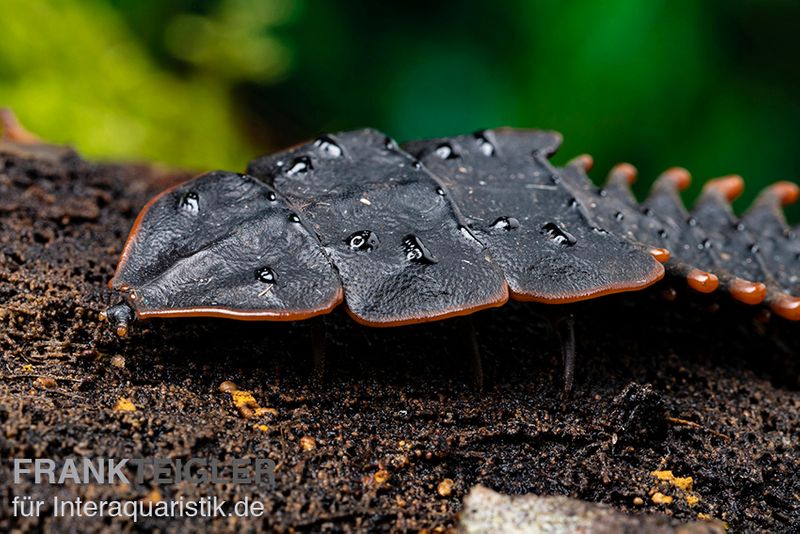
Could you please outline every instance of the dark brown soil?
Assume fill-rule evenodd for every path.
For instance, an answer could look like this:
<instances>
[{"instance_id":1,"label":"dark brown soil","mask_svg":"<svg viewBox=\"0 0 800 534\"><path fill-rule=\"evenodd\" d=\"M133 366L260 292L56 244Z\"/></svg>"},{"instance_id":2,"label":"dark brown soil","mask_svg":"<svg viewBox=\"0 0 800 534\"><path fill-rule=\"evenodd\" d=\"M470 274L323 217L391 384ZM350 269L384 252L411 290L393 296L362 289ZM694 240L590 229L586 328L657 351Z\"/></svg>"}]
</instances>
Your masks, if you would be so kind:
<instances>
[{"instance_id":1,"label":"dark brown soil","mask_svg":"<svg viewBox=\"0 0 800 534\"><path fill-rule=\"evenodd\" d=\"M386 330L360 328L339 312L325 318L329 354L323 386L311 379L310 324L249 323L204 319L175 319L136 324L128 339L115 338L97 314L118 299L106 286L135 215L148 198L178 176L149 168L85 163L71 153L52 149L30 153L6 143L0 146L0 392L0 529L58 526L83 531L129 527L122 520L55 520L47 512L37 519L12 518L9 502L14 495L130 499L217 496L222 499L250 498L264 501L267 514L261 519L238 519L238 526L280 530L429 529L455 526L463 495L477 482L501 492L565 495L607 504L629 513L666 513L683 522L705 517L726 521L733 530L791 531L800 524L800 395L798 391L798 327L781 321L758 322L751 311L728 301L713 302L681 293L676 303L661 299L661 288L630 296L606 298L577 307L580 357L573 396L563 399L559 345L540 312L565 310L515 304L473 316L482 350L487 385L482 393L475 391L458 321ZM38 457L59 460L72 456L109 457L270 457L278 464L277 486L186 484L156 486L11 484L9 458ZM246 419L219 385L228 379L249 392L261 407L276 409ZM235 525L231 518L180 523L146 519L138 527L175 530L210 526L223 531ZM693 479L691 492L650 474L658 470ZM114 410L121 397L132 401L136 411ZM455 483L446 497L436 490L446 478ZM668 504L654 503L655 490L674 500Z\"/></svg>"}]
</instances>

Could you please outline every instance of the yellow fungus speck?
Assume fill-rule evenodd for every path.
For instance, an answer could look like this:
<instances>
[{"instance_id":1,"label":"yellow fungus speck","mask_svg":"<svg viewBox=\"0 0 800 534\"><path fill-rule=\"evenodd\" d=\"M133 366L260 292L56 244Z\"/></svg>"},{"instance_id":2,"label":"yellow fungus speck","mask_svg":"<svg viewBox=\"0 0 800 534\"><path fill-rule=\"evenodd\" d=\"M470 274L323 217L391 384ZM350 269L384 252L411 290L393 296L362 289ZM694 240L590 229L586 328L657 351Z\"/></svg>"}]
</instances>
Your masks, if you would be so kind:
<instances>
[{"instance_id":1,"label":"yellow fungus speck","mask_svg":"<svg viewBox=\"0 0 800 534\"><path fill-rule=\"evenodd\" d=\"M260 408L260 407L253 396L249 391L242 390L238 390L231 391L230 394L234 404L240 413L245 418L250 418L257 414L254 412Z\"/></svg>"},{"instance_id":2,"label":"yellow fungus speck","mask_svg":"<svg viewBox=\"0 0 800 534\"><path fill-rule=\"evenodd\" d=\"M380 484L384 484L388 481L390 477L390 473L382 468L374 474L374 479L376 483Z\"/></svg>"},{"instance_id":3,"label":"yellow fungus speck","mask_svg":"<svg viewBox=\"0 0 800 534\"><path fill-rule=\"evenodd\" d=\"M660 492L656 492L651 498L655 504L660 504L669 505L673 502L673 497L665 495Z\"/></svg>"},{"instance_id":4,"label":"yellow fungus speck","mask_svg":"<svg viewBox=\"0 0 800 534\"><path fill-rule=\"evenodd\" d=\"M270 416L275 417L279 414L276 408L262 408L258 403L251 392L244 390L240 390L233 382L226 381L219 385L219 390L223 392L229 393L234 404L242 416L247 419L255 417Z\"/></svg>"},{"instance_id":5,"label":"yellow fungus speck","mask_svg":"<svg viewBox=\"0 0 800 534\"><path fill-rule=\"evenodd\" d=\"M128 398L120 397L117 401L113 409L114 411L127 412L132 412L136 411L136 407Z\"/></svg>"},{"instance_id":6,"label":"yellow fungus speck","mask_svg":"<svg viewBox=\"0 0 800 534\"><path fill-rule=\"evenodd\" d=\"M693 485L693 477L675 477L670 470L657 471L659 470L651 472L651 475L660 480L665 481L672 485L674 487L687 492L692 491Z\"/></svg>"},{"instance_id":7,"label":"yellow fungus speck","mask_svg":"<svg viewBox=\"0 0 800 534\"><path fill-rule=\"evenodd\" d=\"M674 476L671 470L658 470L651 472L651 475L660 480L668 481L674 478Z\"/></svg>"},{"instance_id":8,"label":"yellow fungus speck","mask_svg":"<svg viewBox=\"0 0 800 534\"><path fill-rule=\"evenodd\" d=\"M236 390L231 392L231 395L235 405L238 407L245 406L250 406L257 405L255 399L251 393L247 391L241 390Z\"/></svg>"}]
</instances>

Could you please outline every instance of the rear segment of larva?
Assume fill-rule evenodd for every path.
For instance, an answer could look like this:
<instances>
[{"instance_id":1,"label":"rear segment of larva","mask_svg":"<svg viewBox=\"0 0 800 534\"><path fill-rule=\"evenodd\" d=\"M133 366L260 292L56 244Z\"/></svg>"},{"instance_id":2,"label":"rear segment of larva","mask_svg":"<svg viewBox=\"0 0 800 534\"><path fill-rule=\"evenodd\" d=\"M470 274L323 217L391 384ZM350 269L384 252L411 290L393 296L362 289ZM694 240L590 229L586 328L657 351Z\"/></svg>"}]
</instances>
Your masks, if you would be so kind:
<instances>
[{"instance_id":1,"label":"rear segment of larva","mask_svg":"<svg viewBox=\"0 0 800 534\"><path fill-rule=\"evenodd\" d=\"M368 129L320 137L315 141L250 163L249 176L222 172L209 173L161 194L141 210L110 285L126 294L128 303L112 307L106 314L122 334L134 316L217 316L257 320L297 320L329 312L344 299L351 317L369 326L393 326L447 318L503 304L509 298L550 303L567 303L645 287L658 281L665 273L685 278L694 290L710 293L720 287L748 305L766 301L779 316L800 320L800 241L784 220L780 206L798 198L798 187L785 181L766 190L743 219L735 217L728 202L742 190L741 178L731 177L710 181L691 215L683 206L677 192L688 185L689 174L678 168L666 172L655 183L650 197L640 206L628 189L636 172L626 164L613 169L605 188L597 189L585 174L591 159L583 156L564 168L554 168L547 159L560 145L558 133L504 129L445 139L411 142L400 148L382 133Z\"/></svg>"},{"instance_id":2,"label":"rear segment of larva","mask_svg":"<svg viewBox=\"0 0 800 534\"><path fill-rule=\"evenodd\" d=\"M692 289L704 293L711 293L720 288L728 292L733 298L746 304L755 305L764 302L778 315L790 320L800 320L800 240L787 224L782 212L782 206L797 201L799 186L789 182L779 182L766 189L742 219L735 215L730 204L743 190L743 180L737 176L718 178L707 182L691 213L681 203L679 192L689 186L690 177L684 169L670 169L657 179L648 198L641 206L636 203L628 187L636 176L631 166L618 167L611 172L606 188L599 190L592 185L582 165L578 163L565 167L563 175L609 231L654 247L663 247L672 253L666 267L669 275L685 278Z\"/></svg>"}]
</instances>

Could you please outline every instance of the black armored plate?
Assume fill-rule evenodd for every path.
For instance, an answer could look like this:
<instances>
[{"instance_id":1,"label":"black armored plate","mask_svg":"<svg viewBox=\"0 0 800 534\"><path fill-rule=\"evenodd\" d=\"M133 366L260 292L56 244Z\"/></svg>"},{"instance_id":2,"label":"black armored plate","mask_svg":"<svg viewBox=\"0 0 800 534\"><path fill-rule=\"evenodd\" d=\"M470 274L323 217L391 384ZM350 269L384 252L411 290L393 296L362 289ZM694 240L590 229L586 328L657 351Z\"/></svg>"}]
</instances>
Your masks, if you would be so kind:
<instances>
[{"instance_id":1,"label":"black armored plate","mask_svg":"<svg viewBox=\"0 0 800 534\"><path fill-rule=\"evenodd\" d=\"M668 249L673 256L667 266L675 275L686 276L693 269L699 269L708 272L717 271L721 261L717 249L713 248L707 232L686 209L680 197L680 191L688 187L690 177L684 169L671 169L662 174L654 183L650 195L643 204L643 209L638 213L640 221L636 238L643 242Z\"/></svg>"},{"instance_id":2,"label":"black armored plate","mask_svg":"<svg viewBox=\"0 0 800 534\"><path fill-rule=\"evenodd\" d=\"M708 182L702 194L695 204L692 214L697 223L709 235L709 246L715 250L719 258L719 268L721 273L729 274L737 278L760 283L773 283L772 278L762 257L756 239L734 213L729 201L739 194L726 197L725 190L731 190L724 184L732 184L739 192L744 185L740 177L728 177Z\"/></svg>"},{"instance_id":3,"label":"black armored plate","mask_svg":"<svg viewBox=\"0 0 800 534\"><path fill-rule=\"evenodd\" d=\"M630 166L619 166L612 171L604 188L600 189L593 186L581 165L573 164L564 169L564 177L585 201L591 199L589 204L596 219L612 232L654 247L662 247L670 251L671 257L666 267L670 274L686 278L691 288L708 294L721 287L737 300L752 305L767 301L782 317L793 318L794 314L784 308L797 305L786 296L792 293L792 251L795 243L780 210L781 197L790 202L795 199L796 186L785 182L768 189L762 199L745 219L740 220L733 212L730 203L743 189L743 180L737 176L729 176L708 181L691 214L684 207L679 192L689 186L690 176L684 169L674 168L663 173L653 185L649 198L639 206L628 187L635 176Z\"/></svg>"},{"instance_id":4,"label":"black armored plate","mask_svg":"<svg viewBox=\"0 0 800 534\"><path fill-rule=\"evenodd\" d=\"M744 226L754 235L760 249L761 255L776 284L786 293L800 298L800 238L796 229L792 230L787 223L781 206L797 201L800 190L797 185L789 182L780 182L764 190L741 220Z\"/></svg>"},{"instance_id":5,"label":"black armored plate","mask_svg":"<svg viewBox=\"0 0 800 534\"><path fill-rule=\"evenodd\" d=\"M124 292L140 318L156 316L217 316L248 319L297 320L328 312L342 301L342 291L338 276L312 232L299 222L296 215L272 188L250 176L225 172L215 172L204 175L166 191L151 201L138 216L125 247L111 287Z\"/></svg>"},{"instance_id":6,"label":"black armored plate","mask_svg":"<svg viewBox=\"0 0 800 534\"><path fill-rule=\"evenodd\" d=\"M640 243L645 246L667 250L671 253L665 269L672 275L686 278L695 289L702 292L713 292L718 286L718 278L709 273L719 271L720 260L705 230L687 211L678 193L689 185L690 176L684 169L674 168L663 173L656 181L647 200L640 205L630 190L630 185L635 179L635 169L623 163L612 170L604 187L598 188L591 182L585 170L579 163L567 165L561 172L568 186L589 210L597 223L610 232Z\"/></svg>"},{"instance_id":7,"label":"black armored plate","mask_svg":"<svg viewBox=\"0 0 800 534\"><path fill-rule=\"evenodd\" d=\"M559 172L546 160L560 145L560 135L552 132L501 129L484 131L468 136L409 142L403 147L416 156L445 184L447 193L461 209L475 235L486 244L491 255L502 267L514 299L556 303L572 302L618 292L641 289L663 278L664 269L644 247L608 233L593 219L589 211L564 182Z\"/></svg>"},{"instance_id":8,"label":"black armored plate","mask_svg":"<svg viewBox=\"0 0 800 534\"><path fill-rule=\"evenodd\" d=\"M484 245L470 232L456 206L441 183L383 133L370 129L325 136L285 152L260 158L250 163L249 172L272 185L286 197L315 231L341 277L348 311L356 321L373 326L392 326L420 322L469 313L483 308L502 305L508 298L508 288L500 268L484 250Z\"/></svg>"}]
</instances>

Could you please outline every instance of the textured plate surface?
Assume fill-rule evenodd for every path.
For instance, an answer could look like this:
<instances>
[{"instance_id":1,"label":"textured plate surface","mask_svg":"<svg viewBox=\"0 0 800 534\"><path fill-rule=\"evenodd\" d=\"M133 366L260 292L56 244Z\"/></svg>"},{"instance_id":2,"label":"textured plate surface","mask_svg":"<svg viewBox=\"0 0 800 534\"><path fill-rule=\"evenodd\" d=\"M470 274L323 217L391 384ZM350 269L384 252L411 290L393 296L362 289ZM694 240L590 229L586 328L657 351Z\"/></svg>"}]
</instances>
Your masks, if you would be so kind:
<instances>
[{"instance_id":1,"label":"textured plate surface","mask_svg":"<svg viewBox=\"0 0 800 534\"><path fill-rule=\"evenodd\" d=\"M707 233L690 215L681 202L677 185L666 172L654 185L650 197L640 205L630 190L624 171L612 171L604 188L599 188L594 185L581 167L577 165L568 165L561 171L565 181L580 200L591 212L592 216L599 225L611 232L650 247L666 248L672 255L667 265L670 272L684 276L692 267L708 271L716 270L719 263L716 253L709 245Z\"/></svg>"},{"instance_id":2,"label":"textured plate surface","mask_svg":"<svg viewBox=\"0 0 800 534\"><path fill-rule=\"evenodd\" d=\"M504 272L513 295L516 299L549 302L570 302L616 292L639 289L655 282L663 276L663 268L643 248L604 231L566 185L557 170L546 159L561 143L558 133L502 129L480 132L473 135L406 143L405 148L420 159L447 186L447 190L469 221L469 227L487 247Z\"/></svg>"},{"instance_id":3,"label":"textured plate surface","mask_svg":"<svg viewBox=\"0 0 800 534\"><path fill-rule=\"evenodd\" d=\"M357 321L375 326L389 326L443 318L503 304L507 300L508 289L500 269L485 252L484 247L467 229L458 209L435 178L385 135L370 129L327 136L285 152L261 158L251 163L249 172L271 184L291 201L315 231L340 274L349 311Z\"/></svg>"},{"instance_id":4,"label":"textured plate surface","mask_svg":"<svg viewBox=\"0 0 800 534\"><path fill-rule=\"evenodd\" d=\"M800 238L796 229L792 230L787 223L782 210L780 197L776 189L791 187L784 184L764 190L742 220L747 229L754 235L760 249L761 257L770 272L775 283L785 292L800 298Z\"/></svg>"},{"instance_id":5,"label":"textured plate surface","mask_svg":"<svg viewBox=\"0 0 800 534\"><path fill-rule=\"evenodd\" d=\"M111 282L112 287L126 291L139 317L178 315L215 315L242 318L300 319L329 311L341 301L341 287L337 275L314 235L301 222L292 222L297 217L273 189L252 177L226 172L214 172L199 177L159 195L142 210L131 233L115 276Z\"/></svg>"}]
</instances>

